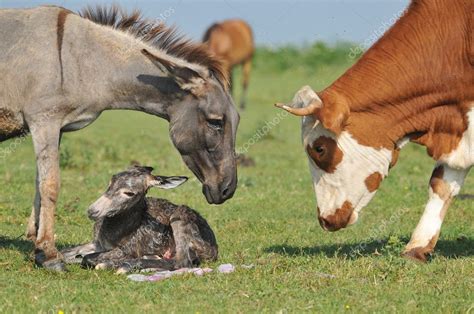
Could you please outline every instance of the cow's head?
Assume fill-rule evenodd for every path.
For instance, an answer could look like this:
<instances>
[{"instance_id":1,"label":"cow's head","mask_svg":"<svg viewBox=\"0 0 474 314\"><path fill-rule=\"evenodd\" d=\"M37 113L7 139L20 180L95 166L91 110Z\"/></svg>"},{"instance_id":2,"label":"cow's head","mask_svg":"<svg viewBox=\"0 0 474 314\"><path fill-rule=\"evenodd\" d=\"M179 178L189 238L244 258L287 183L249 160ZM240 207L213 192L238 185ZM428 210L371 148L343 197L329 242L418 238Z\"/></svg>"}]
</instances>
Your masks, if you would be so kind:
<instances>
[{"instance_id":1,"label":"cow's head","mask_svg":"<svg viewBox=\"0 0 474 314\"><path fill-rule=\"evenodd\" d=\"M275 105L297 116L302 116L302 137L305 150L308 158L318 205L318 218L321 225L325 230L334 231L338 230L356 222L360 211L373 197L381 182L388 172L392 157L392 151L385 149L379 149L359 144L346 128L350 120L350 114L349 107L344 102L331 101L331 106L325 106L323 102L319 97L309 86L305 86L297 92L291 104L277 104Z\"/></svg>"}]
</instances>

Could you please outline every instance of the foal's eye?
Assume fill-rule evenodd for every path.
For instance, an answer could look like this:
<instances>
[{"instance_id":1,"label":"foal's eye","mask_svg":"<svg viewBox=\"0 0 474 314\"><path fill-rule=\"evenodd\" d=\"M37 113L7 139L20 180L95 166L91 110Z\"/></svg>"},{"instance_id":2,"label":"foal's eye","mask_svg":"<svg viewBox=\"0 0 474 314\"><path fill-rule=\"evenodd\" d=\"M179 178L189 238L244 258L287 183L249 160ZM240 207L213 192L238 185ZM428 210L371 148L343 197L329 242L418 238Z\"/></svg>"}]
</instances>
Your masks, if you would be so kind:
<instances>
[{"instance_id":1,"label":"foal's eye","mask_svg":"<svg viewBox=\"0 0 474 314\"><path fill-rule=\"evenodd\" d=\"M126 191L122 193L129 197L132 197L136 195L136 194L130 191Z\"/></svg>"},{"instance_id":2,"label":"foal's eye","mask_svg":"<svg viewBox=\"0 0 474 314\"><path fill-rule=\"evenodd\" d=\"M219 131L223 129L223 119L208 119L207 122L208 126L213 129Z\"/></svg>"}]
</instances>

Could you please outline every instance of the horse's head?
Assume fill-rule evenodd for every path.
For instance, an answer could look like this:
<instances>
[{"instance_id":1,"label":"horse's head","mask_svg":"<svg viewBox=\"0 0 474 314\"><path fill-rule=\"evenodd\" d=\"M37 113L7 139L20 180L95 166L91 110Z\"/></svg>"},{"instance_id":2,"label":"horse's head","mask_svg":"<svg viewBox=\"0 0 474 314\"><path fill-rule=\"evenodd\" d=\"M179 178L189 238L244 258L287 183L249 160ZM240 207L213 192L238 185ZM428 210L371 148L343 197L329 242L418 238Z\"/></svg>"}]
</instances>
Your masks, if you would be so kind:
<instances>
[{"instance_id":1,"label":"horse's head","mask_svg":"<svg viewBox=\"0 0 474 314\"><path fill-rule=\"evenodd\" d=\"M235 108L233 101L223 82L216 77L211 71L203 67L191 67L175 64L162 60L144 50L145 55L151 59L158 67L164 67L180 88L180 92L172 106L169 106L167 112L170 123L170 134L172 141L182 156L185 163L203 184L203 193L209 203L219 204L232 197L237 185L237 175L235 155L235 144L237 128L239 121L239 115Z\"/></svg>"},{"instance_id":2,"label":"horse's head","mask_svg":"<svg viewBox=\"0 0 474 314\"><path fill-rule=\"evenodd\" d=\"M344 103L336 101L329 106L325 106L320 98L309 86L305 86L297 92L291 105L275 104L279 107L299 116L303 116L302 127L302 134L303 142L309 161L318 207L318 218L321 225L325 230L334 231L338 230L356 222L360 211L373 197L380 183L387 174L392 160L392 151L384 148L379 149L359 144L345 128L349 118L349 107Z\"/></svg>"}]
</instances>

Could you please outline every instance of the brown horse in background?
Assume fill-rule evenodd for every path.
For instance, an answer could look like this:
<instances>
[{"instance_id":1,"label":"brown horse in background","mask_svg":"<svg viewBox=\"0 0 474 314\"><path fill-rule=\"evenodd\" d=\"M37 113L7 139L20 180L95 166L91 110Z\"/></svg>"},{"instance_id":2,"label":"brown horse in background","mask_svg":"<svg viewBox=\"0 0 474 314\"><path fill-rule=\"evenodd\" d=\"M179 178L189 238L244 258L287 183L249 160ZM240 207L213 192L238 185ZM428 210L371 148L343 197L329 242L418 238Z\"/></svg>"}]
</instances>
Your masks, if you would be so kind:
<instances>
[{"instance_id":1,"label":"brown horse in background","mask_svg":"<svg viewBox=\"0 0 474 314\"><path fill-rule=\"evenodd\" d=\"M245 106L248 85L251 68L251 63L254 50L254 44L252 31L250 27L245 21L236 19L226 20L222 22L214 24L208 28L204 35L203 42L209 47L210 51L220 58L224 64L224 68L228 73L231 83L231 87L233 90L232 74L232 70L234 66L242 64L243 79L242 84L243 88L240 106L243 110Z\"/></svg>"}]
</instances>

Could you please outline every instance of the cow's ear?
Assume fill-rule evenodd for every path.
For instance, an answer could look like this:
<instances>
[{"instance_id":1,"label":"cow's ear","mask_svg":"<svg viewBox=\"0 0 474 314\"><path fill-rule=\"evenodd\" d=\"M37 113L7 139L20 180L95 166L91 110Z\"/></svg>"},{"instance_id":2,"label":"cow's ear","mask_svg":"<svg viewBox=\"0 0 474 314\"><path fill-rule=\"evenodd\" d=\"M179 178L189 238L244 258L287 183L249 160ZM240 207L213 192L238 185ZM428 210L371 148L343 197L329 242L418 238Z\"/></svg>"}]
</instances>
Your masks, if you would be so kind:
<instances>
[{"instance_id":1,"label":"cow's ear","mask_svg":"<svg viewBox=\"0 0 474 314\"><path fill-rule=\"evenodd\" d=\"M350 111L348 106L343 102L329 102L321 107L323 108L316 109L314 113L316 119L320 121L324 127L329 130L338 135L343 131L347 123L349 116Z\"/></svg>"},{"instance_id":2,"label":"cow's ear","mask_svg":"<svg viewBox=\"0 0 474 314\"><path fill-rule=\"evenodd\" d=\"M317 93L308 86L303 86L295 95L291 103L290 104L278 103L274 105L298 116L313 116L315 119L320 121L324 127L337 135L341 133L345 126L350 113L349 106L342 100L327 94L324 104L323 102Z\"/></svg>"},{"instance_id":3,"label":"cow's ear","mask_svg":"<svg viewBox=\"0 0 474 314\"><path fill-rule=\"evenodd\" d=\"M155 55L151 53L145 49L140 50L153 64L159 68L164 72L169 74L170 77L174 79L181 89L189 91L197 95L201 92L205 84L205 80L202 75L195 70L188 67L181 66L176 64L175 63Z\"/></svg>"}]
</instances>

